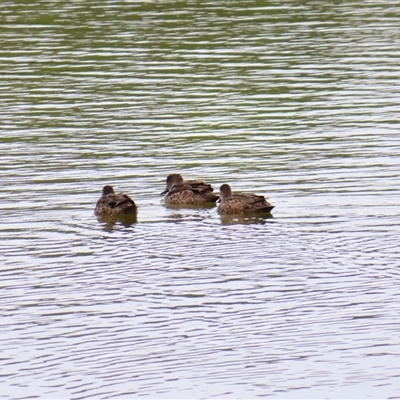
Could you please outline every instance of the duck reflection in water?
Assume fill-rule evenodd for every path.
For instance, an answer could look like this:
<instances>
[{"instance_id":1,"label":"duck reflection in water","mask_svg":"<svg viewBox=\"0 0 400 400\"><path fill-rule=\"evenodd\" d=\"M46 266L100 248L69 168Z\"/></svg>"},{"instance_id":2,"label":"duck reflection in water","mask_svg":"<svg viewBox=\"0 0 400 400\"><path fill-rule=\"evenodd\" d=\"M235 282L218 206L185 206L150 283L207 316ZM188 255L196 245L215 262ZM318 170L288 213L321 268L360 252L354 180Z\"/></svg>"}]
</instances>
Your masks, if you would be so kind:
<instances>
[{"instance_id":1,"label":"duck reflection in water","mask_svg":"<svg viewBox=\"0 0 400 400\"><path fill-rule=\"evenodd\" d=\"M97 216L97 220L101 223L103 223L103 229L108 232L111 232L118 229L123 229L128 228L133 225L137 223L137 216L135 215L126 215L124 216Z\"/></svg>"},{"instance_id":2,"label":"duck reflection in water","mask_svg":"<svg viewBox=\"0 0 400 400\"><path fill-rule=\"evenodd\" d=\"M248 215L250 214L242 215L220 215L221 225L244 225L257 224L261 225L273 222L273 217L271 213L267 214L262 215Z\"/></svg>"}]
</instances>

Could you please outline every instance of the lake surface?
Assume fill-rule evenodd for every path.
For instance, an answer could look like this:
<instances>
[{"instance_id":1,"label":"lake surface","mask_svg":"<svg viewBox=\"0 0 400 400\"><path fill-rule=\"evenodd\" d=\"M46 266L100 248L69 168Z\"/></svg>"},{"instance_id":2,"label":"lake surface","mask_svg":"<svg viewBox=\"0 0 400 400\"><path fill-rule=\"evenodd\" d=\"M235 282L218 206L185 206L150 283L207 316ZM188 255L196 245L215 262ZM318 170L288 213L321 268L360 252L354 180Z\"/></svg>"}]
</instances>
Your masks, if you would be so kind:
<instances>
[{"instance_id":1,"label":"lake surface","mask_svg":"<svg viewBox=\"0 0 400 400\"><path fill-rule=\"evenodd\" d=\"M351 1L345 2L295 1L159 1L114 1L2 1L0 8L0 161L2 180L0 196L0 283L1 397L5 399L208 398L400 398L400 324L399 266L400 212L399 166L400 162L400 3L393 1ZM220 218L215 208L169 209L161 202L167 174L180 171L186 179L205 179L217 190L222 183L229 183L234 191L251 191L266 195L275 207L272 218ZM139 207L137 223L102 223L92 213L105 183L132 196Z\"/></svg>"}]
</instances>

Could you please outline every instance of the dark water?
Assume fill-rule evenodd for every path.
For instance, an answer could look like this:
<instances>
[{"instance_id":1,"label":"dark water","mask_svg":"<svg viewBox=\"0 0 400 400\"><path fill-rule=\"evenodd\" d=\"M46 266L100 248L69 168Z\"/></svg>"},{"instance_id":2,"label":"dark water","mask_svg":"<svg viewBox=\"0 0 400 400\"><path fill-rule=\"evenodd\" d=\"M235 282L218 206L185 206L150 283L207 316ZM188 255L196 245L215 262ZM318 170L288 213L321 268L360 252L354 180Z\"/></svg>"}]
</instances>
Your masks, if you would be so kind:
<instances>
[{"instance_id":1,"label":"dark water","mask_svg":"<svg viewBox=\"0 0 400 400\"><path fill-rule=\"evenodd\" d=\"M1 374L0 385L2 398L250 398L266 396L277 398L398 398L400 393L399 284L400 192L398 187L399 163L400 38L399 21L400 5L392 1L357 1L348 2L278 1L196 2L76 1L1 2L0 11L0 161L2 180L0 195ZM221 219L215 209L168 209L160 201L166 175L177 171L189 179L206 179L217 191L221 183L230 183L233 189L265 194L275 206L272 219ZM108 224L97 220L92 211L105 183L132 196L140 208L136 224Z\"/></svg>"}]
</instances>

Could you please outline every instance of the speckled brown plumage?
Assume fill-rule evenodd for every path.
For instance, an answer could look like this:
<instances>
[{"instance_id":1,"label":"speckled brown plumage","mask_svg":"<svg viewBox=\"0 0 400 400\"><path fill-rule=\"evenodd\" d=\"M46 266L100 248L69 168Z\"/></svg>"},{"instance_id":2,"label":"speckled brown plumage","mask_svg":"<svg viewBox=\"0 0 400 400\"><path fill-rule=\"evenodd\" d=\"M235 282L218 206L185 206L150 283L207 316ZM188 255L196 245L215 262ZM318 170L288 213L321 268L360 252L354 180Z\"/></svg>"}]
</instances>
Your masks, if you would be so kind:
<instances>
[{"instance_id":1,"label":"speckled brown plumage","mask_svg":"<svg viewBox=\"0 0 400 400\"><path fill-rule=\"evenodd\" d=\"M133 215L137 215L137 207L134 201L127 195L122 193L116 194L111 186L107 185L103 187L102 195L96 205L95 210L95 214L101 216L112 216Z\"/></svg>"},{"instance_id":2,"label":"speckled brown plumage","mask_svg":"<svg viewBox=\"0 0 400 400\"><path fill-rule=\"evenodd\" d=\"M252 193L248 193L232 194L231 187L227 184L223 184L220 188L220 203L218 206L218 212L223 215L235 214L254 213L262 213L260 212L268 213L275 207L266 201L264 196Z\"/></svg>"},{"instance_id":3,"label":"speckled brown plumage","mask_svg":"<svg viewBox=\"0 0 400 400\"><path fill-rule=\"evenodd\" d=\"M170 174L166 180L166 190L160 194L165 194L164 200L166 204L177 205L197 205L209 203L214 203L220 198L213 193L213 189L211 185L203 182L194 180L184 181L180 174Z\"/></svg>"}]
</instances>

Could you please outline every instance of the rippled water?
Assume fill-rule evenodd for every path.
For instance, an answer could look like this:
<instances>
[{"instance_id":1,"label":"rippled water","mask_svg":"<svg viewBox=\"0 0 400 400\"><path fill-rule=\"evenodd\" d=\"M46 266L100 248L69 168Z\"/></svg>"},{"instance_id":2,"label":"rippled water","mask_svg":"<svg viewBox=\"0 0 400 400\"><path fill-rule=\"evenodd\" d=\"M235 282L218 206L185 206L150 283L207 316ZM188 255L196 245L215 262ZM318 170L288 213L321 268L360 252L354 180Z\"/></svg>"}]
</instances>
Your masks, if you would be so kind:
<instances>
[{"instance_id":1,"label":"rippled water","mask_svg":"<svg viewBox=\"0 0 400 400\"><path fill-rule=\"evenodd\" d=\"M0 154L2 181L0 196L1 372L0 383L2 398L249 398L267 396L278 398L398 398L400 388L398 366L400 362L398 268L400 196L398 185L400 144L398 115L400 94L400 32L397 25L400 6L394 1L355 1L350 2L172 1L80 1L2 2L0 9ZM250 190L267 196L276 207L270 219L221 219L215 209L168 209L160 201L166 175L180 171L187 179L206 179L218 190L220 183L230 183L234 190ZM139 206L138 223L131 224L98 222L92 211L105 183L131 195Z\"/></svg>"}]
</instances>

